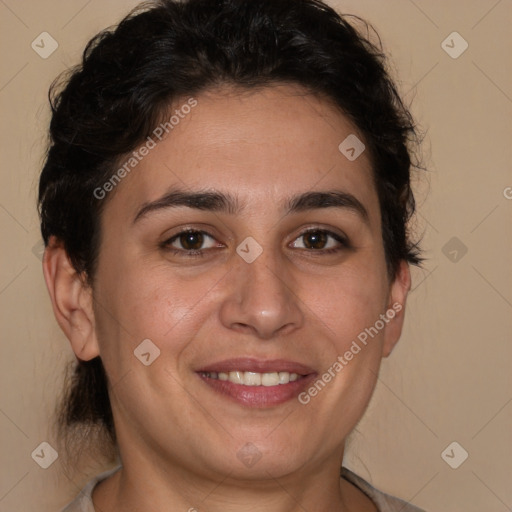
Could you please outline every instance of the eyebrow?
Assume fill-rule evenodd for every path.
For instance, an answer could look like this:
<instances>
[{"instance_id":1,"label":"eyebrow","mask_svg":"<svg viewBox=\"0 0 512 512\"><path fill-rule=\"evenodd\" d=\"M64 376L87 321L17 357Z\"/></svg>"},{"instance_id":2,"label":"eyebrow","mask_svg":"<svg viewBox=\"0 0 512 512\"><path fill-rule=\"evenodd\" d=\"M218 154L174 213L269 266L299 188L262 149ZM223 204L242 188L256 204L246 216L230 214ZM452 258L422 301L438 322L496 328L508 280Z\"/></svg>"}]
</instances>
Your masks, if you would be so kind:
<instances>
[{"instance_id":1,"label":"eyebrow","mask_svg":"<svg viewBox=\"0 0 512 512\"><path fill-rule=\"evenodd\" d=\"M241 213L244 208L236 196L227 193L207 191L200 191L192 192L180 189L174 189L154 201L144 203L135 216L132 224L134 224L151 213L173 208L182 207L214 212L225 213L233 215ZM284 208L286 215L310 210L329 208L345 209L357 214L365 223L369 222L368 212L361 202L353 195L345 191L334 190L326 191L310 191L292 197L285 201Z\"/></svg>"}]
</instances>

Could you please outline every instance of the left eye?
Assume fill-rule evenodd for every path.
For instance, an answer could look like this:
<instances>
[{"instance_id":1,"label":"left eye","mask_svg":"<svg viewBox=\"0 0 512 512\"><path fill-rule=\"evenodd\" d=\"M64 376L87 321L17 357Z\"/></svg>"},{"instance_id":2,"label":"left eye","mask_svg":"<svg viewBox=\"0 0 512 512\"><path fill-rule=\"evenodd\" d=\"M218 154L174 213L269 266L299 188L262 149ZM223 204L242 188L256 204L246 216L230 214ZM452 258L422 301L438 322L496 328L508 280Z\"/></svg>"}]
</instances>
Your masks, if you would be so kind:
<instances>
[{"instance_id":1,"label":"left eye","mask_svg":"<svg viewBox=\"0 0 512 512\"><path fill-rule=\"evenodd\" d=\"M305 232L300 235L292 245L295 248L311 250L324 250L331 252L347 246L346 240L342 237L334 233L325 230L314 229Z\"/></svg>"}]
</instances>

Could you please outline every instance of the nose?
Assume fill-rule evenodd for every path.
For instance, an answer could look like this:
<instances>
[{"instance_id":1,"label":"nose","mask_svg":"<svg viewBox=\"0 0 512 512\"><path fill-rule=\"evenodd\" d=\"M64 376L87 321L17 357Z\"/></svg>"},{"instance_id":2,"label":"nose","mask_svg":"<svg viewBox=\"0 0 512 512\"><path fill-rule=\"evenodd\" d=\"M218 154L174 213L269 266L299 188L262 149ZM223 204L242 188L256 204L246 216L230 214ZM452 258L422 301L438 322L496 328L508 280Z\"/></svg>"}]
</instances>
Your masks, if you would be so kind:
<instances>
[{"instance_id":1,"label":"nose","mask_svg":"<svg viewBox=\"0 0 512 512\"><path fill-rule=\"evenodd\" d=\"M297 289L291 273L286 267L286 262L270 250L265 250L253 263L248 263L236 255L233 269L229 275L230 284L220 311L221 321L226 328L242 333L246 333L267 340L279 335L288 334L302 326L304 318L300 300L296 294Z\"/></svg>"}]
</instances>

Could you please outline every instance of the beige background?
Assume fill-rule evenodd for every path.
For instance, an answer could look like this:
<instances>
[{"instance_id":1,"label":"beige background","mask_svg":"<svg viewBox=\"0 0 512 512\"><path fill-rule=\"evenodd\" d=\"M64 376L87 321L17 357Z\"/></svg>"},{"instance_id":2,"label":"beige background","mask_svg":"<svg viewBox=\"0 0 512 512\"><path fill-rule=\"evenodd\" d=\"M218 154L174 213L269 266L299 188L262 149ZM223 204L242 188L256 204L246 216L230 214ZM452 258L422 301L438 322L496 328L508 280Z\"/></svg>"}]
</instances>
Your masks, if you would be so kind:
<instances>
[{"instance_id":1,"label":"beige background","mask_svg":"<svg viewBox=\"0 0 512 512\"><path fill-rule=\"evenodd\" d=\"M417 232L423 233L427 259L424 270L414 270L414 290L410 297L405 334L390 359L385 361L371 408L353 435L346 464L380 488L400 496L430 511L501 512L512 508L512 402L511 363L512 301L511 230L512 192L511 155L512 116L511 53L512 2L489 0L339 0L330 2L342 11L357 14L373 22L390 54L404 94L426 133L425 163L430 171L418 181L419 205ZM76 63L87 40L99 30L115 22L138 2L131 0L44 0L0 0L2 71L0 82L1 132L0 222L2 237L0 278L1 350L1 383L0 418L1 448L0 511L56 511L75 494L89 475L77 475L72 482L61 472L61 458L44 471L32 460L31 453L43 440L52 443L49 422L66 363L72 354L54 319L41 272L39 235L35 204L38 173L41 165L48 117L46 96L49 83L59 72ZM42 31L50 32L60 46L49 58L43 59L31 49L31 43ZM455 440L470 454L458 470L447 466L440 453ZM453 59L441 48L441 42L455 30L470 44L459 58ZM460 247L446 245L455 236ZM468 251L461 257L462 243Z\"/></svg>"}]
</instances>

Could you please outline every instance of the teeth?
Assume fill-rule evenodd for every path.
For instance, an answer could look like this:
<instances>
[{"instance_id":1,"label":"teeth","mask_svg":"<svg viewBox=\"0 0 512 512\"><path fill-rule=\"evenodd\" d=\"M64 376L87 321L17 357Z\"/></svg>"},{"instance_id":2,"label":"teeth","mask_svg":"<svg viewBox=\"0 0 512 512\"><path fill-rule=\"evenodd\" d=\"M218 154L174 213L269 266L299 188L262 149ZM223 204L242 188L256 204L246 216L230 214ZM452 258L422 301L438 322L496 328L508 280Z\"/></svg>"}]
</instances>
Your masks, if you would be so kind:
<instances>
[{"instance_id":1,"label":"teeth","mask_svg":"<svg viewBox=\"0 0 512 512\"><path fill-rule=\"evenodd\" d=\"M230 373L229 371L229 376L228 380L231 382L238 384L244 384L244 372L235 371L231 371Z\"/></svg>"},{"instance_id":2,"label":"teeth","mask_svg":"<svg viewBox=\"0 0 512 512\"><path fill-rule=\"evenodd\" d=\"M262 381L262 376L260 373L250 372L244 372L244 376L243 383L245 385L253 386L257 386L261 385Z\"/></svg>"},{"instance_id":3,"label":"teeth","mask_svg":"<svg viewBox=\"0 0 512 512\"><path fill-rule=\"evenodd\" d=\"M290 380L290 374L287 372L279 372L278 376L279 380L279 384L285 384L289 382Z\"/></svg>"},{"instance_id":4,"label":"teeth","mask_svg":"<svg viewBox=\"0 0 512 512\"><path fill-rule=\"evenodd\" d=\"M263 374L261 380L261 384L264 386L274 386L279 384L280 382L279 374L275 372L273 373L267 373Z\"/></svg>"},{"instance_id":5,"label":"teeth","mask_svg":"<svg viewBox=\"0 0 512 512\"><path fill-rule=\"evenodd\" d=\"M298 380L300 376L296 373L282 372L263 373L253 372L232 371L228 373L222 372L203 372L204 376L209 378L224 381L228 381L237 384L249 386L273 386L285 384Z\"/></svg>"}]
</instances>

